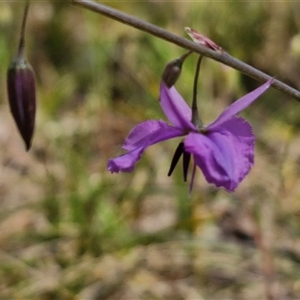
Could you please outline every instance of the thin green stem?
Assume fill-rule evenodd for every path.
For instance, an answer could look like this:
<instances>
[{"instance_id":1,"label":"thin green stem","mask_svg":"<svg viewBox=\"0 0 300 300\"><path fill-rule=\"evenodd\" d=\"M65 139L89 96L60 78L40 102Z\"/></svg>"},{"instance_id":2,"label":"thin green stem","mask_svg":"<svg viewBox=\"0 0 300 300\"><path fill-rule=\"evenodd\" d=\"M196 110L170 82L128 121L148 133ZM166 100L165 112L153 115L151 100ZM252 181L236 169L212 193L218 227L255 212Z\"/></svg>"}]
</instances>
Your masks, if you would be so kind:
<instances>
[{"instance_id":1,"label":"thin green stem","mask_svg":"<svg viewBox=\"0 0 300 300\"><path fill-rule=\"evenodd\" d=\"M24 11L23 16L23 18L21 27L20 42L19 40L18 54L19 56L22 55L25 47L25 32L26 24L30 2L31 1L27 0Z\"/></svg>"},{"instance_id":2,"label":"thin green stem","mask_svg":"<svg viewBox=\"0 0 300 300\"><path fill-rule=\"evenodd\" d=\"M200 72L200 68L203 56L204 55L200 55L197 62L195 75L194 80L193 91L192 110L192 122L196 127L201 128L203 125L202 121L201 121L198 109L197 100L198 81Z\"/></svg>"},{"instance_id":3,"label":"thin green stem","mask_svg":"<svg viewBox=\"0 0 300 300\"><path fill-rule=\"evenodd\" d=\"M261 82L265 82L272 77L247 64L231 56L224 51L216 51L178 36L159 27L112 8L90 0L70 0L74 4L83 7L87 9L106 16L110 18L151 34L181 47L192 51L220 62L233 68ZM272 86L277 89L293 97L298 101L300 101L300 92L297 90L278 80L274 79Z\"/></svg>"}]
</instances>

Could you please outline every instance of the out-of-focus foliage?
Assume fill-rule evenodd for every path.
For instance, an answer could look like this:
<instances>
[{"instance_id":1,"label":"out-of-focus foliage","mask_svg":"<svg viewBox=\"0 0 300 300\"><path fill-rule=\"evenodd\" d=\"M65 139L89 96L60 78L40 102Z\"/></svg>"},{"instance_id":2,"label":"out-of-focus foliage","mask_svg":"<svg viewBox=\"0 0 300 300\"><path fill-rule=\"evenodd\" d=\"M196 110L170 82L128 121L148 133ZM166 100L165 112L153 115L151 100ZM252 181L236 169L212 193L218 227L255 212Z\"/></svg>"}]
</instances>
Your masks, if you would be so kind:
<instances>
[{"instance_id":1,"label":"out-of-focus foliage","mask_svg":"<svg viewBox=\"0 0 300 300\"><path fill-rule=\"evenodd\" d=\"M273 293L279 299L295 299L300 297L300 224L299 137L300 103L272 88L243 113L249 120L257 137L256 162L250 174L233 195L210 186L198 171L192 198L187 197L188 185L183 182L180 165L171 179L166 176L171 158L179 141L174 140L150 147L132 174L110 174L105 170L108 158L121 154L121 146L130 129L139 122L151 118L164 118L157 100L161 73L168 62L184 53L183 49L114 21L65 2L32 1L27 28L27 56L37 75L38 107L36 130L31 151L26 153L9 111L6 90L6 70L16 52L23 2L0 2L0 87L3 92L0 96L0 205L0 299L262 299L264 295L264 276L268 270L268 260L264 260L265 254L276 262L272 275ZM130 2L117 1L107 4L184 36L184 27L189 26L206 35L231 54L299 89L300 85L300 5L296 2L223 1L191 2L154 1ZM205 58L201 69L198 98L201 115L205 123L211 121L230 103L260 84L228 67ZM182 75L176 85L187 101L191 100L196 55L191 55L184 65Z\"/></svg>"}]
</instances>

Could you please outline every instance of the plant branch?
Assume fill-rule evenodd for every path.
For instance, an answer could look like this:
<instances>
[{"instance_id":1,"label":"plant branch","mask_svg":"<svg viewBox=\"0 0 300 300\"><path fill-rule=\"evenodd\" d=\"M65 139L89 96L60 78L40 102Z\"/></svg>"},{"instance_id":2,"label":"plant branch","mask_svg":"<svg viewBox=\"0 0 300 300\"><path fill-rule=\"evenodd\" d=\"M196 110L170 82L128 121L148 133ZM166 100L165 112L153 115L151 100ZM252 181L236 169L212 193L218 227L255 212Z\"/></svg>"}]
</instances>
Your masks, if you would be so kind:
<instances>
[{"instance_id":1,"label":"plant branch","mask_svg":"<svg viewBox=\"0 0 300 300\"><path fill-rule=\"evenodd\" d=\"M110 7L90 0L71 0L73 4L83 7L87 9L106 16L110 18L138 29L144 31L181 47L192 51L220 62L237 70L261 82L265 82L271 78L270 76L247 64L233 57L224 51L216 51L195 43L184 38L180 37L157 26ZM293 97L300 102L300 93L299 91L280 81L275 79L272 85L275 88Z\"/></svg>"}]
</instances>

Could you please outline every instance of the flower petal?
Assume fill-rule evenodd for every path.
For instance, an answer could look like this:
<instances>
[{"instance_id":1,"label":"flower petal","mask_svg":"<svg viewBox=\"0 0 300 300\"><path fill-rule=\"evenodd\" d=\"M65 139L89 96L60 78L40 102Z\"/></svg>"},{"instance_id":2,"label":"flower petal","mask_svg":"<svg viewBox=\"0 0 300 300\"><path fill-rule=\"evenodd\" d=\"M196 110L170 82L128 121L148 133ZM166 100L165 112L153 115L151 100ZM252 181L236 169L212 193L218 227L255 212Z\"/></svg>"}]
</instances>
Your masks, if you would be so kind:
<instances>
[{"instance_id":1,"label":"flower petal","mask_svg":"<svg viewBox=\"0 0 300 300\"><path fill-rule=\"evenodd\" d=\"M263 93L270 87L273 82L273 78L272 78L258 88L251 92L247 94L238 100L236 101L224 110L216 120L210 124L206 126L207 129L214 130L218 127L220 127L223 123L227 121L247 107L253 102Z\"/></svg>"},{"instance_id":2,"label":"flower petal","mask_svg":"<svg viewBox=\"0 0 300 300\"><path fill-rule=\"evenodd\" d=\"M220 131L208 132L206 135L194 133L190 133L184 141L185 149L189 153L193 154L195 163L200 167L206 179L210 183L214 183L217 187L221 186L230 191L234 191L238 185L245 177L249 172L254 160L254 137L251 130L251 126L244 119L235 117L225 123Z\"/></svg>"},{"instance_id":3,"label":"flower petal","mask_svg":"<svg viewBox=\"0 0 300 300\"><path fill-rule=\"evenodd\" d=\"M109 160L107 166L108 170L113 173L118 173L119 171L126 172L132 172L137 161L140 159L143 152L147 147L158 142L166 140L171 138L178 137L184 135L184 130L180 128L174 127L169 125L165 122L160 120L148 120L137 125L129 134L122 149L130 151L118 157Z\"/></svg>"},{"instance_id":4,"label":"flower petal","mask_svg":"<svg viewBox=\"0 0 300 300\"><path fill-rule=\"evenodd\" d=\"M135 163L140 159L143 152L145 148L139 147L134 150L112 159L109 159L107 166L108 171L112 173L117 173L121 171L124 172L132 172L134 169Z\"/></svg>"},{"instance_id":5,"label":"flower petal","mask_svg":"<svg viewBox=\"0 0 300 300\"><path fill-rule=\"evenodd\" d=\"M164 82L161 82L160 93L160 103L163 111L168 119L174 126L190 130L196 130L196 127L191 123L191 119L192 115L191 110L187 104L175 88L174 86L168 88Z\"/></svg>"},{"instance_id":6,"label":"flower petal","mask_svg":"<svg viewBox=\"0 0 300 300\"><path fill-rule=\"evenodd\" d=\"M140 147L145 148L149 146L158 142L172 138L181 136L185 134L183 129L168 125L167 123L161 120L149 120L139 124L133 128L126 139L124 144L122 148L126 150L131 151L135 149Z\"/></svg>"}]
</instances>

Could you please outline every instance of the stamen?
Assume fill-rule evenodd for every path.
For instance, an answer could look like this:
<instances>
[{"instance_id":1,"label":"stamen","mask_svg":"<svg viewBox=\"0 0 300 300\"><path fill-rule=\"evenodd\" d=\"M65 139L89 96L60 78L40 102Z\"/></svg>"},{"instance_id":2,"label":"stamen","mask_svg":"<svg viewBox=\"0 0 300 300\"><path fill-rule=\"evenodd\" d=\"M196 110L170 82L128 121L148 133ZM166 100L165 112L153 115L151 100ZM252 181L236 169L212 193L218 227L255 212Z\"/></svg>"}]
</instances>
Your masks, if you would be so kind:
<instances>
[{"instance_id":1,"label":"stamen","mask_svg":"<svg viewBox=\"0 0 300 300\"><path fill-rule=\"evenodd\" d=\"M181 142L176 149L173 157L172 160L168 174L168 176L172 176L171 175L179 160L182 154L183 152L184 154L184 146L183 142Z\"/></svg>"},{"instance_id":2,"label":"stamen","mask_svg":"<svg viewBox=\"0 0 300 300\"><path fill-rule=\"evenodd\" d=\"M187 180L188 171L191 155L191 154L183 150L183 172L184 182L188 181Z\"/></svg>"},{"instance_id":3,"label":"stamen","mask_svg":"<svg viewBox=\"0 0 300 300\"><path fill-rule=\"evenodd\" d=\"M191 180L190 183L188 196L189 198L191 197L191 193L193 188L195 175L196 169L196 164L194 163L193 167Z\"/></svg>"}]
</instances>

